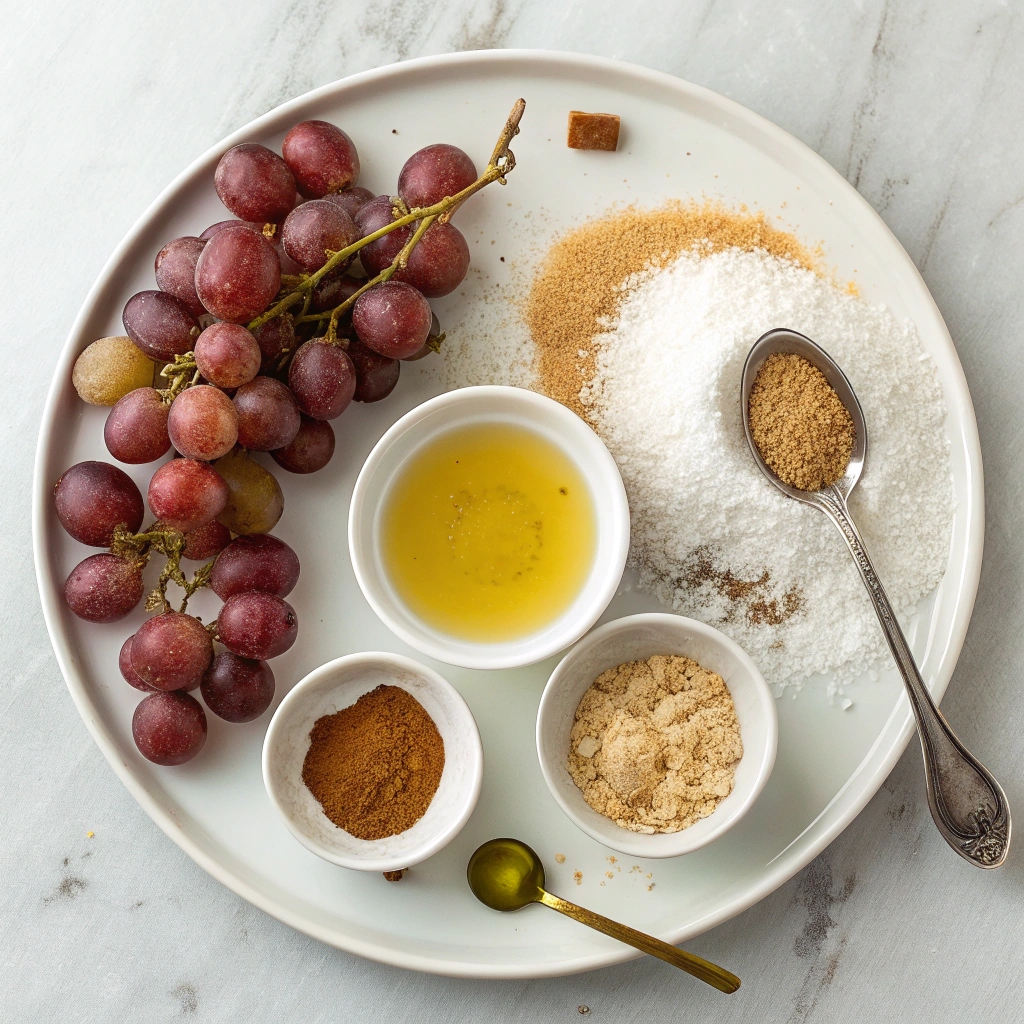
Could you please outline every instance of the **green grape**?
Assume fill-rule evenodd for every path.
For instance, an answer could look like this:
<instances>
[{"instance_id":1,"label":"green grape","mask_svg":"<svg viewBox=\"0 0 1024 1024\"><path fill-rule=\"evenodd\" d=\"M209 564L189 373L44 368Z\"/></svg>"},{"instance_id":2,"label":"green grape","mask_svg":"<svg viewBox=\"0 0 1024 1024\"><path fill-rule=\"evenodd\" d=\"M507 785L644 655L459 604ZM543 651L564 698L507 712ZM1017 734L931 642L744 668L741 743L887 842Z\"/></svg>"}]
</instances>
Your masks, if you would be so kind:
<instances>
[{"instance_id":1,"label":"green grape","mask_svg":"<svg viewBox=\"0 0 1024 1024\"><path fill-rule=\"evenodd\" d=\"M217 460L213 465L227 483L229 491L228 503L217 519L235 534L241 535L269 533L281 518L284 505L284 497L281 487L272 474L240 450L235 450Z\"/></svg>"},{"instance_id":2,"label":"green grape","mask_svg":"<svg viewBox=\"0 0 1024 1024\"><path fill-rule=\"evenodd\" d=\"M90 344L78 357L73 368L73 384L80 397L87 403L102 406L112 406L125 395L136 389L153 386L154 362L126 336L115 336L100 339Z\"/></svg>"}]
</instances>

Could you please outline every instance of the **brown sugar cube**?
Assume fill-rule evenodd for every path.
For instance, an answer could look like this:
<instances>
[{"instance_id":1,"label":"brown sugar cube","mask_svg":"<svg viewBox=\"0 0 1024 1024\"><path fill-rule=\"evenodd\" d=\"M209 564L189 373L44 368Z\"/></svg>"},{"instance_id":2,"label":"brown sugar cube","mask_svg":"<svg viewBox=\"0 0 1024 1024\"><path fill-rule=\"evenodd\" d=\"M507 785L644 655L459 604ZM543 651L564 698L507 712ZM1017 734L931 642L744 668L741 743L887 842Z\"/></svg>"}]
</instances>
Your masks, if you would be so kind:
<instances>
[{"instance_id":1,"label":"brown sugar cube","mask_svg":"<svg viewBox=\"0 0 1024 1024\"><path fill-rule=\"evenodd\" d=\"M571 109L568 120L567 144L570 149L615 151L617 147L620 127L620 119L618 115L602 113L590 113Z\"/></svg>"}]
</instances>

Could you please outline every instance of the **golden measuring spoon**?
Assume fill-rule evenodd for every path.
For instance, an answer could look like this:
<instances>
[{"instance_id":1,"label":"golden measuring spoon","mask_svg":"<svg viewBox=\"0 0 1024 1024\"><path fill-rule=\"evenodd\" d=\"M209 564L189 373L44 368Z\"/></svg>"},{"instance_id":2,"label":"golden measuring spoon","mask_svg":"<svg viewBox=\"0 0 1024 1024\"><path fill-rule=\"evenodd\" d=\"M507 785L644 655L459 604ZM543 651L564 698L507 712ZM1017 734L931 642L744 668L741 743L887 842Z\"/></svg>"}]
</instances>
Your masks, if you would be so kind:
<instances>
[{"instance_id":1,"label":"golden measuring spoon","mask_svg":"<svg viewBox=\"0 0 1024 1024\"><path fill-rule=\"evenodd\" d=\"M470 859L467 874L470 887L477 898L491 909L504 912L519 910L532 903L540 903L601 932L671 964L725 993L735 992L740 986L740 979L728 971L695 955L565 900L546 891L544 868L537 854L526 844L511 838L500 838L489 841L477 849Z\"/></svg>"}]
</instances>

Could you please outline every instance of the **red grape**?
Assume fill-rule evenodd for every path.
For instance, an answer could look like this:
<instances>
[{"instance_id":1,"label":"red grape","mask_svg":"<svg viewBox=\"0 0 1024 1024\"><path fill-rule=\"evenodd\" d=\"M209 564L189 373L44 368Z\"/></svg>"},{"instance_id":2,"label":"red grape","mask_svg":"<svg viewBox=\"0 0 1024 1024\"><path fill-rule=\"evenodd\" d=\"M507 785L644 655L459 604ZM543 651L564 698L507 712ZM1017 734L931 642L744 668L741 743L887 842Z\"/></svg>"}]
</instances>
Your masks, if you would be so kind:
<instances>
[{"instance_id":1,"label":"red grape","mask_svg":"<svg viewBox=\"0 0 1024 1024\"><path fill-rule=\"evenodd\" d=\"M61 525L76 540L93 547L109 547L116 527L123 524L131 532L137 532L142 523L144 507L139 489L127 474L118 468L103 462L87 461L68 468L54 486L54 497L56 512Z\"/></svg>"},{"instance_id":2,"label":"red grape","mask_svg":"<svg viewBox=\"0 0 1024 1024\"><path fill-rule=\"evenodd\" d=\"M315 472L325 467L332 457L335 449L335 437L333 429L328 421L314 419L303 414L299 430L292 442L288 445L270 453L277 463L290 472L304 474Z\"/></svg>"},{"instance_id":3,"label":"red grape","mask_svg":"<svg viewBox=\"0 0 1024 1024\"><path fill-rule=\"evenodd\" d=\"M242 658L228 651L217 654L204 676L201 688L203 698L209 709L221 718L232 723L243 723L253 720L263 714L271 704L275 693L275 677L267 662Z\"/></svg>"},{"instance_id":4,"label":"red grape","mask_svg":"<svg viewBox=\"0 0 1024 1024\"><path fill-rule=\"evenodd\" d=\"M168 420L168 432L175 449L187 458L206 462L219 458L233 448L238 438L239 418L231 399L222 391L211 385L197 385L180 392L171 405Z\"/></svg>"},{"instance_id":5,"label":"red grape","mask_svg":"<svg viewBox=\"0 0 1024 1024\"><path fill-rule=\"evenodd\" d=\"M198 317L203 315L206 311L195 290L195 268L205 244L205 239L186 236L171 241L162 248L155 259L155 277L159 289L179 299L193 316Z\"/></svg>"},{"instance_id":6,"label":"red grape","mask_svg":"<svg viewBox=\"0 0 1024 1024\"><path fill-rule=\"evenodd\" d=\"M157 688L150 685L138 675L131 663L131 653L134 636L129 636L125 641L120 650L118 663L121 674L125 681L135 688L144 692L157 692Z\"/></svg>"},{"instance_id":7,"label":"red grape","mask_svg":"<svg viewBox=\"0 0 1024 1024\"><path fill-rule=\"evenodd\" d=\"M326 194L322 198L326 201L330 202L342 209L354 219L358 211L368 202L374 198L374 193L362 187L356 186L340 192L334 192Z\"/></svg>"},{"instance_id":8,"label":"red grape","mask_svg":"<svg viewBox=\"0 0 1024 1024\"><path fill-rule=\"evenodd\" d=\"M140 752L149 760L159 765L170 766L183 764L197 755L205 743L208 729L205 712L197 700L189 694L178 691L150 694L141 701L134 712L132 723L133 738Z\"/></svg>"},{"instance_id":9,"label":"red grape","mask_svg":"<svg viewBox=\"0 0 1024 1024\"><path fill-rule=\"evenodd\" d=\"M259 371L262 356L259 346L251 332L239 324L220 322L207 327L200 335L195 344L194 351L197 365L203 377L212 384L220 388L236 388L252 380Z\"/></svg>"},{"instance_id":10,"label":"red grape","mask_svg":"<svg viewBox=\"0 0 1024 1024\"><path fill-rule=\"evenodd\" d=\"M312 310L319 312L331 311L353 294L363 285L364 281L350 276L343 270L331 270L315 285L312 291L311 306Z\"/></svg>"},{"instance_id":11,"label":"red grape","mask_svg":"<svg viewBox=\"0 0 1024 1024\"><path fill-rule=\"evenodd\" d=\"M354 397L355 401L366 403L378 401L388 396L394 389L399 378L401 363L397 360L381 355L357 340L352 340L346 352L354 364L357 382Z\"/></svg>"},{"instance_id":12,"label":"red grape","mask_svg":"<svg viewBox=\"0 0 1024 1024\"><path fill-rule=\"evenodd\" d=\"M320 269L329 259L328 250L336 252L354 243L360 236L359 230L346 212L334 204L321 200L313 200L298 207L289 214L281 230L281 243L286 253L304 270L311 273Z\"/></svg>"},{"instance_id":13,"label":"red grape","mask_svg":"<svg viewBox=\"0 0 1024 1024\"><path fill-rule=\"evenodd\" d=\"M202 232L199 237L201 240L205 241L221 230L229 226L246 223L234 218L217 222L211 225Z\"/></svg>"},{"instance_id":14,"label":"red grape","mask_svg":"<svg viewBox=\"0 0 1024 1024\"><path fill-rule=\"evenodd\" d=\"M433 353L437 350L431 347L431 338L440 339L442 335L440 324L436 314L432 314L431 326L429 331L428 338L421 349L411 355L403 357L403 361L407 362L416 361Z\"/></svg>"},{"instance_id":15,"label":"red grape","mask_svg":"<svg viewBox=\"0 0 1024 1024\"><path fill-rule=\"evenodd\" d=\"M293 208L296 188L292 173L282 158L264 146L256 144L243 144L231 148L220 158L215 173L215 188L220 199L229 210L243 221L262 222L279 222Z\"/></svg>"},{"instance_id":16,"label":"red grape","mask_svg":"<svg viewBox=\"0 0 1024 1024\"><path fill-rule=\"evenodd\" d=\"M406 268L399 271L394 275L394 279L404 281L416 288L428 297L439 297L451 293L464 280L470 264L470 253L468 245L462 233L451 223L434 222L425 232L409 255Z\"/></svg>"},{"instance_id":17,"label":"red grape","mask_svg":"<svg viewBox=\"0 0 1024 1024\"><path fill-rule=\"evenodd\" d=\"M294 176L299 192L308 198L318 198L332 192L339 192L354 185L358 179L360 164L355 146L345 132L330 123L311 119L296 125L286 135L282 143L283 158Z\"/></svg>"},{"instance_id":18,"label":"red grape","mask_svg":"<svg viewBox=\"0 0 1024 1024\"><path fill-rule=\"evenodd\" d=\"M170 448L171 444L167 425L170 406L165 403L156 389L144 386L128 393L113 406L108 414L104 427L104 440L110 454L121 462L131 464L141 464L151 462L163 456Z\"/></svg>"},{"instance_id":19,"label":"red grape","mask_svg":"<svg viewBox=\"0 0 1024 1024\"><path fill-rule=\"evenodd\" d=\"M352 325L360 341L373 350L387 357L400 359L418 352L428 338L432 319L432 314L428 302L418 290L403 282L391 280L374 287L360 295L353 306Z\"/></svg>"},{"instance_id":20,"label":"red grape","mask_svg":"<svg viewBox=\"0 0 1024 1024\"><path fill-rule=\"evenodd\" d=\"M260 372L266 375L277 369L281 356L295 348L296 342L295 325L292 315L286 312L270 320L252 332L260 349L262 356Z\"/></svg>"},{"instance_id":21,"label":"red grape","mask_svg":"<svg viewBox=\"0 0 1024 1024\"><path fill-rule=\"evenodd\" d=\"M396 229L359 249L360 262L370 275L375 275L391 264L398 253L411 236L413 228L409 225ZM363 206L356 215L355 222L360 232L360 237L364 238L391 223L394 219L391 197L385 195L377 197Z\"/></svg>"},{"instance_id":22,"label":"red grape","mask_svg":"<svg viewBox=\"0 0 1024 1024\"><path fill-rule=\"evenodd\" d=\"M231 542L231 536L230 531L216 519L191 531L185 535L185 547L182 554L184 558L199 561L204 561L219 553Z\"/></svg>"},{"instance_id":23,"label":"red grape","mask_svg":"<svg viewBox=\"0 0 1024 1024\"><path fill-rule=\"evenodd\" d=\"M226 506L229 495L228 485L216 470L206 463L185 458L179 458L160 466L153 475L148 488L148 501L153 512L167 528L187 533L217 518Z\"/></svg>"},{"instance_id":24,"label":"red grape","mask_svg":"<svg viewBox=\"0 0 1024 1024\"><path fill-rule=\"evenodd\" d=\"M226 226L210 238L199 259L196 269L196 291L207 310L219 319L235 323L244 323L261 313L277 295L280 287L280 261L274 248L264 236L244 225Z\"/></svg>"},{"instance_id":25,"label":"red grape","mask_svg":"<svg viewBox=\"0 0 1024 1024\"><path fill-rule=\"evenodd\" d=\"M301 346L293 358L289 368L288 382L302 412L315 419L333 419L340 415L350 403L355 392L356 380L353 364L342 348L313 338Z\"/></svg>"},{"instance_id":26,"label":"red grape","mask_svg":"<svg viewBox=\"0 0 1024 1024\"><path fill-rule=\"evenodd\" d=\"M74 568L65 582L64 595L67 605L74 614L90 622L103 623L116 621L128 615L142 598L144 590L142 574L139 564L109 553L101 553L87 557Z\"/></svg>"},{"instance_id":27,"label":"red grape","mask_svg":"<svg viewBox=\"0 0 1024 1024\"><path fill-rule=\"evenodd\" d=\"M233 401L238 417L238 442L243 448L253 451L268 451L285 446L293 440L299 428L300 416L295 396L283 383L269 376L258 376L235 392Z\"/></svg>"},{"instance_id":28,"label":"red grape","mask_svg":"<svg viewBox=\"0 0 1024 1024\"><path fill-rule=\"evenodd\" d=\"M206 629L195 617L181 612L167 611L154 616L144 622L134 636L131 651L131 665L142 680L159 690L191 689L199 683L213 656L212 640Z\"/></svg>"},{"instance_id":29,"label":"red grape","mask_svg":"<svg viewBox=\"0 0 1024 1024\"><path fill-rule=\"evenodd\" d=\"M459 148L446 144L434 144L417 151L406 162L399 176L398 189L399 194L410 208L430 206L467 188L477 179L477 173L471 158Z\"/></svg>"},{"instance_id":30,"label":"red grape","mask_svg":"<svg viewBox=\"0 0 1024 1024\"><path fill-rule=\"evenodd\" d=\"M174 296L163 291L152 290L140 292L132 296L125 305L122 318L126 332L134 343L154 361L166 363L173 361L174 356L190 351L199 333L199 323L183 302Z\"/></svg>"},{"instance_id":31,"label":"red grape","mask_svg":"<svg viewBox=\"0 0 1024 1024\"><path fill-rule=\"evenodd\" d=\"M286 602L275 595L259 592L248 592L233 595L224 603L217 620L218 637L223 645L238 656L259 660L267 660L285 653L293 644L297 635L298 621L293 608Z\"/></svg>"},{"instance_id":32,"label":"red grape","mask_svg":"<svg viewBox=\"0 0 1024 1024\"><path fill-rule=\"evenodd\" d=\"M210 579L210 587L223 601L239 593L255 591L269 593L283 598L290 593L298 579L300 570L298 557L289 545L269 534L255 534L238 537L223 550L215 563Z\"/></svg>"}]
</instances>

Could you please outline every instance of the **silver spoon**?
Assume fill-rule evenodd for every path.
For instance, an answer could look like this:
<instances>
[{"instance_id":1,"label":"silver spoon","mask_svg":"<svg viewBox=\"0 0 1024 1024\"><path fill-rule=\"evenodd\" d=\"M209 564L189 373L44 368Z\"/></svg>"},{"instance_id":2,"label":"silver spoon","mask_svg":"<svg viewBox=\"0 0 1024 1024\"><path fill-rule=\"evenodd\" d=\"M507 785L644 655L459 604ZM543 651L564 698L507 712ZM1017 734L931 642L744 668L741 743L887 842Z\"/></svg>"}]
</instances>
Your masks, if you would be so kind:
<instances>
[{"instance_id":1,"label":"silver spoon","mask_svg":"<svg viewBox=\"0 0 1024 1024\"><path fill-rule=\"evenodd\" d=\"M847 543L869 593L893 657L905 683L919 733L925 763L928 799L933 819L948 844L964 858L979 867L996 868L1005 861L1011 834L1010 812L1004 792L991 774L959 741L929 695L909 647L847 507L847 499L862 474L867 450L867 433L863 412L847 378L827 353L809 339L793 331L778 328L763 335L751 349L743 369L741 391L744 431L755 461L767 478L786 495L822 510L839 529ZM784 484L764 461L752 437L749 420L749 395L762 364L772 353L794 353L805 358L822 372L852 416L856 434L852 455L844 476L835 485L812 493Z\"/></svg>"}]
</instances>

